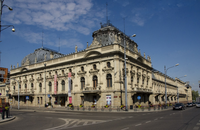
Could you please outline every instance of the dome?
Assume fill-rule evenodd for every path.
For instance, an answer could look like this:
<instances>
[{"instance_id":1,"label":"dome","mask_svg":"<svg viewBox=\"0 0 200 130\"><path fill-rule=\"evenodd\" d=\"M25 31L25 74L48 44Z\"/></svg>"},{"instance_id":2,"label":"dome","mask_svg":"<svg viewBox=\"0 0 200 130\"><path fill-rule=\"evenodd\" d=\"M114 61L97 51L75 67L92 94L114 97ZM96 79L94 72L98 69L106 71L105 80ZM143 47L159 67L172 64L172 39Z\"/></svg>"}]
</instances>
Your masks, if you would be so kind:
<instances>
[{"instance_id":1,"label":"dome","mask_svg":"<svg viewBox=\"0 0 200 130\"><path fill-rule=\"evenodd\" d=\"M22 66L25 65L33 64L39 62L43 62L45 60L50 60L51 58L51 54L53 58L57 58L63 56L64 54L59 53L56 51L46 48L40 48L38 49L37 49L33 52L35 53L32 53L23 58L22 62L21 63Z\"/></svg>"}]
</instances>

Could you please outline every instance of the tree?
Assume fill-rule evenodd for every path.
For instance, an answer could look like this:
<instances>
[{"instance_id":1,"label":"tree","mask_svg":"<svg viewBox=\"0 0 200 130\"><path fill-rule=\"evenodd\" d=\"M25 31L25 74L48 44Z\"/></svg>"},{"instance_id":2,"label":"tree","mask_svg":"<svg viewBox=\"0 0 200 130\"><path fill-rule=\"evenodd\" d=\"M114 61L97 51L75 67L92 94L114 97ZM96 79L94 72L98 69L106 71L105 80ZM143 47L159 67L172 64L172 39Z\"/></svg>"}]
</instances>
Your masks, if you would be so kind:
<instances>
[{"instance_id":1,"label":"tree","mask_svg":"<svg viewBox=\"0 0 200 130\"><path fill-rule=\"evenodd\" d=\"M192 100L195 100L196 102L196 98L199 97L199 92L197 91L192 90Z\"/></svg>"}]
</instances>

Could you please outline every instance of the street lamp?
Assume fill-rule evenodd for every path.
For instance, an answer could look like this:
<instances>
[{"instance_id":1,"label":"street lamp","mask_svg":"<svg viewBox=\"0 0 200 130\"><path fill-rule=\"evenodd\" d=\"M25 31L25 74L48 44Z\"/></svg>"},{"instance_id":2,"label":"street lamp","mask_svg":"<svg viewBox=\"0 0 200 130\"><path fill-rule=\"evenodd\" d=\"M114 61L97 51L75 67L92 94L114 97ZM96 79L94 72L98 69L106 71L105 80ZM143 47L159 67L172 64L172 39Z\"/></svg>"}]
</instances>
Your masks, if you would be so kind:
<instances>
[{"instance_id":1,"label":"street lamp","mask_svg":"<svg viewBox=\"0 0 200 130\"><path fill-rule=\"evenodd\" d=\"M177 80L176 80L177 92L177 101L179 104L179 89L178 91L179 87L177 85ZM179 77L178 79L188 76L186 75Z\"/></svg>"},{"instance_id":2,"label":"street lamp","mask_svg":"<svg viewBox=\"0 0 200 130\"><path fill-rule=\"evenodd\" d=\"M1 32L2 31L8 28L9 27L13 27L12 30L14 33L15 31L15 29L13 25L1 25L1 20L2 10L5 5L10 11L14 10L12 8L5 4L3 4L4 0L1 0L0 3L0 34ZM6 27L2 29L1 28L1 27Z\"/></svg>"},{"instance_id":3,"label":"street lamp","mask_svg":"<svg viewBox=\"0 0 200 130\"><path fill-rule=\"evenodd\" d=\"M165 104L167 104L167 93L166 82L167 70L174 67L178 66L179 64L178 63L174 66L170 67L166 69L166 66L164 66L165 76Z\"/></svg>"},{"instance_id":4,"label":"street lamp","mask_svg":"<svg viewBox=\"0 0 200 130\"><path fill-rule=\"evenodd\" d=\"M45 92L45 107L46 105L46 64L44 64L45 69L44 67L45 71L44 76L44 80Z\"/></svg>"},{"instance_id":5,"label":"street lamp","mask_svg":"<svg viewBox=\"0 0 200 130\"><path fill-rule=\"evenodd\" d=\"M125 37L125 29L124 32L124 36L123 34L124 38L124 68L125 66L124 70L124 74L125 82L124 81L125 89L125 107L126 105L125 110L128 111L127 98L127 83L126 70L126 58L127 60L126 55L126 50ZM134 34L130 37L134 37L137 35L135 34Z\"/></svg>"}]
</instances>

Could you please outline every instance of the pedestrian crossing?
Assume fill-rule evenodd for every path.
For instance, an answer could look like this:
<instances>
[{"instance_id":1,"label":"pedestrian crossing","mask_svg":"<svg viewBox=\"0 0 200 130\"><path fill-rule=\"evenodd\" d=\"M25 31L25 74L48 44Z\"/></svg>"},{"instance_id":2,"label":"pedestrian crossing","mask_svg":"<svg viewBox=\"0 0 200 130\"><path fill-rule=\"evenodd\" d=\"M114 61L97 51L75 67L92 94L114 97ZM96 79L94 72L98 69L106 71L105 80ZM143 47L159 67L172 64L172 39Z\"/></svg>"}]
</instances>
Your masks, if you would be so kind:
<instances>
[{"instance_id":1,"label":"pedestrian crossing","mask_svg":"<svg viewBox=\"0 0 200 130\"><path fill-rule=\"evenodd\" d=\"M108 121L98 120L92 120L78 119L74 119L62 118L58 118L65 121L65 124L55 127L47 129L44 130L59 130L66 129L70 128L83 126L97 124L105 122L106 122Z\"/></svg>"}]
</instances>

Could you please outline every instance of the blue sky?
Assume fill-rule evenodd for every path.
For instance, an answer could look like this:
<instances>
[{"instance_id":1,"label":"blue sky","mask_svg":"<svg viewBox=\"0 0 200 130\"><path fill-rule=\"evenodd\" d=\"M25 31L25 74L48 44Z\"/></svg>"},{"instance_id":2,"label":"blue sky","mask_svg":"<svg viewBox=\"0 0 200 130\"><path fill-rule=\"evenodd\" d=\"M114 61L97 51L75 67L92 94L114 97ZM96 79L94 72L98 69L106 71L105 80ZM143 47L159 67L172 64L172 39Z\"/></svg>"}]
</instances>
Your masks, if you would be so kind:
<instances>
[{"instance_id":1,"label":"blue sky","mask_svg":"<svg viewBox=\"0 0 200 130\"><path fill-rule=\"evenodd\" d=\"M145 54L150 56L152 61L152 66L156 69L164 73L164 66L170 67L179 62L179 66L170 69L166 72L171 78L180 77L187 75L187 77L181 78L181 80L190 82L192 89L200 91L198 85L200 71L199 67L200 63L200 24L200 0L117 0L5 0L3 3L13 8L13 11L9 11L4 5L1 20L3 25L14 25L16 32L11 31L12 27L1 32L1 41L0 43L1 59L0 67L5 67L10 69L10 65L14 65L17 66L17 63L21 64L22 59L27 55L34 52L35 49L42 47L42 40L45 47L59 51L59 43L60 45L60 53L67 54L75 51L75 45L77 45L79 50L85 49L88 41L90 45L92 41L92 33L100 28L100 22L105 23L106 21L106 3L107 1L108 18L114 26L123 31L124 29L123 19L125 18L125 31L127 35L137 34L137 36L133 38L142 54L145 52Z\"/></svg>"}]
</instances>

